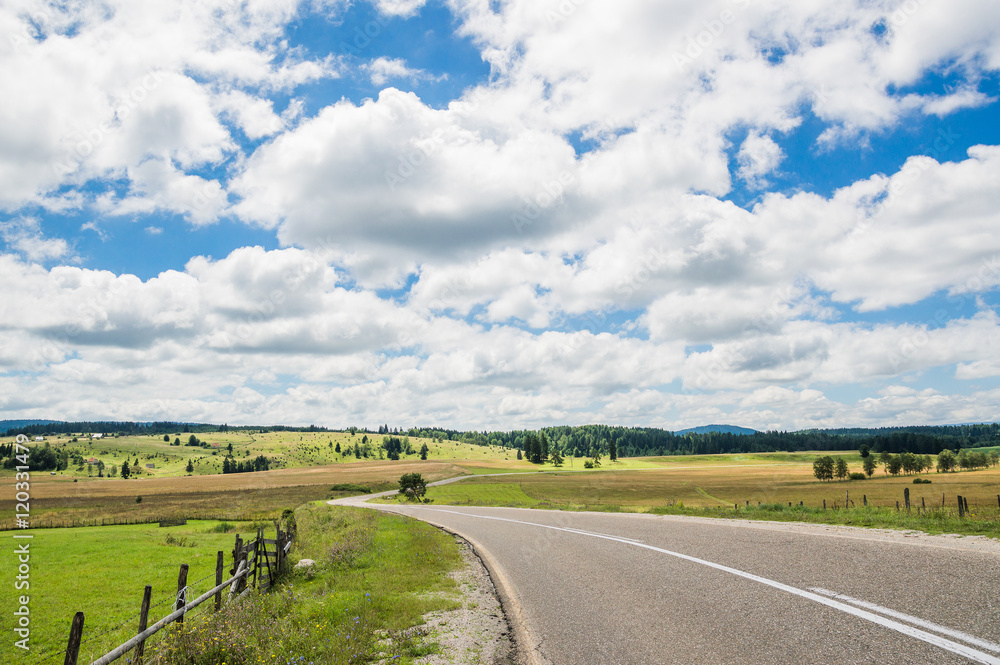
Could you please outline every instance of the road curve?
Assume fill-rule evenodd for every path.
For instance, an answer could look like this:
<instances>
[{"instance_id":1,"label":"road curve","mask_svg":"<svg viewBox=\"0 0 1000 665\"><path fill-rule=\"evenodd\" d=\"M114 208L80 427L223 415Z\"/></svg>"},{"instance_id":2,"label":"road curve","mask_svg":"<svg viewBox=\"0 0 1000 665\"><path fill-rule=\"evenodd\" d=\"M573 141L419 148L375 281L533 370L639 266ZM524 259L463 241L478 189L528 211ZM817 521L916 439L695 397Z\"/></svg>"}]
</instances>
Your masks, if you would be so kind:
<instances>
[{"instance_id":1,"label":"road curve","mask_svg":"<svg viewBox=\"0 0 1000 665\"><path fill-rule=\"evenodd\" d=\"M794 525L664 516L429 505L365 505L363 496L330 502L379 509L409 515L450 530L472 542L491 571L526 659L533 664L586 665L693 663L857 663L1000 664L1000 544L978 538L929 537L822 525Z\"/></svg>"}]
</instances>

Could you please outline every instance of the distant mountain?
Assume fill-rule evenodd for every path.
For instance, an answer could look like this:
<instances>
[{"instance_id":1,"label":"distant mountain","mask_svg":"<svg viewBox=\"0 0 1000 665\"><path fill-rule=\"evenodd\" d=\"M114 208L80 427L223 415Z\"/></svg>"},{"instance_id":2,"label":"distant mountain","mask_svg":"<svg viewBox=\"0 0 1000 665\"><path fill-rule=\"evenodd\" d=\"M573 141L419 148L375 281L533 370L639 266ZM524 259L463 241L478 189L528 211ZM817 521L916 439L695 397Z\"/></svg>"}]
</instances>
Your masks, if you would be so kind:
<instances>
[{"instance_id":1,"label":"distant mountain","mask_svg":"<svg viewBox=\"0 0 1000 665\"><path fill-rule=\"evenodd\" d=\"M22 428L33 425L44 425L61 421L47 420L0 420L0 434L4 434L8 431Z\"/></svg>"},{"instance_id":2,"label":"distant mountain","mask_svg":"<svg viewBox=\"0 0 1000 665\"><path fill-rule=\"evenodd\" d=\"M717 432L734 434L739 435L750 435L758 433L752 429L729 425L718 425L715 424L711 425L702 426L676 431L673 433L678 436L682 436L693 433L698 434L713 433Z\"/></svg>"}]
</instances>

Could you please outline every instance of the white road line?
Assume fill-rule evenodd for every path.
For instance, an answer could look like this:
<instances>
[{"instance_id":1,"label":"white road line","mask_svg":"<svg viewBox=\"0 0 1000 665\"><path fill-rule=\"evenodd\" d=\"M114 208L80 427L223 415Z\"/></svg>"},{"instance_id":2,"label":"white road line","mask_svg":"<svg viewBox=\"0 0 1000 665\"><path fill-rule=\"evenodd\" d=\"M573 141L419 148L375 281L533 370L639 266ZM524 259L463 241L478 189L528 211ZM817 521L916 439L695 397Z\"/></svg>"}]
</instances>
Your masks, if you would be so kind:
<instances>
[{"instance_id":1,"label":"white road line","mask_svg":"<svg viewBox=\"0 0 1000 665\"><path fill-rule=\"evenodd\" d=\"M569 528L553 526L506 518L472 514L449 510L421 507L416 510L446 513L467 517L513 523L570 533L617 542L657 552L702 565L769 586L882 626L985 665L1000 665L1000 659L971 647L867 611L825 596L699 558L668 550L625 538L607 535Z\"/></svg>"},{"instance_id":2,"label":"white road line","mask_svg":"<svg viewBox=\"0 0 1000 665\"><path fill-rule=\"evenodd\" d=\"M887 608L856 598L820 588L810 588L811 591L864 608L914 624L941 634L949 636L967 643L992 652L1000 653L1000 645L951 628L945 627L923 619Z\"/></svg>"}]
</instances>

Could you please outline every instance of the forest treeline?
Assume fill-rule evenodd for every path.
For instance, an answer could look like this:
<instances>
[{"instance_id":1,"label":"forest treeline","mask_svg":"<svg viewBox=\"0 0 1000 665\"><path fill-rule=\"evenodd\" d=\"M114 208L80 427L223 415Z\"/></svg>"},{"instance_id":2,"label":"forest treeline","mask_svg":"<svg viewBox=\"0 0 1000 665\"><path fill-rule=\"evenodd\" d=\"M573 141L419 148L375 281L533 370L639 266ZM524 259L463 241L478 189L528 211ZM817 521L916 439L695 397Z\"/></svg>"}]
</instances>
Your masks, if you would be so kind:
<instances>
[{"instance_id":1,"label":"forest treeline","mask_svg":"<svg viewBox=\"0 0 1000 665\"><path fill-rule=\"evenodd\" d=\"M954 450L1000 445L1000 423L952 426L922 426L887 428L852 428L787 432L771 431L742 434L723 432L689 433L680 436L660 428L596 425L547 427L540 430L515 430L503 432L467 431L444 428L391 428L387 425L379 426L378 433L459 441L473 445L502 447L524 451L532 436L544 434L551 449L567 456L584 457L596 452L608 456L613 442L620 457L719 454L766 452L828 451L856 449L866 445L872 452L907 453L933 456L946 449ZM179 423L166 421L151 423L117 422L63 422L34 425L8 432L8 436L19 433L34 437L48 434L101 433L108 435L152 435L236 431L330 431L323 427L257 426L239 426ZM352 433L370 431L362 428L350 427Z\"/></svg>"},{"instance_id":2,"label":"forest treeline","mask_svg":"<svg viewBox=\"0 0 1000 665\"><path fill-rule=\"evenodd\" d=\"M744 435L723 432L691 433L680 436L658 428L633 428L599 425L547 427L537 432L545 434L552 447L564 455L578 457L589 456L594 451L608 456L611 444L615 443L618 457L721 454L767 452L830 451L860 448L863 444L875 452L927 454L935 455L944 450L1000 445L1000 424L991 424L944 427L923 427L841 430L813 430L792 432L770 431ZM476 445L495 446L524 450L526 439L533 430L515 430L507 432L470 432L440 428L414 428L407 431L408 436L456 440Z\"/></svg>"}]
</instances>

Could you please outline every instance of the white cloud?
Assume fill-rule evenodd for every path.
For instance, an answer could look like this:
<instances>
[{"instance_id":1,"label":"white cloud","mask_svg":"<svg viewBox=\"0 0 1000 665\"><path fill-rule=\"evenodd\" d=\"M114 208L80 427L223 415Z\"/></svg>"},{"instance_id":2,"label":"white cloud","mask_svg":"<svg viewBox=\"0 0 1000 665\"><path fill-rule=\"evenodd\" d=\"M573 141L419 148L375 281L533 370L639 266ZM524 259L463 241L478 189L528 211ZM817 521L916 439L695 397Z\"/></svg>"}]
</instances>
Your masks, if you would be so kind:
<instances>
[{"instance_id":1,"label":"white cloud","mask_svg":"<svg viewBox=\"0 0 1000 665\"><path fill-rule=\"evenodd\" d=\"M31 217L23 217L0 223L0 235L9 248L22 254L31 261L47 261L70 258L70 250L69 245L64 239L46 237L37 218Z\"/></svg>"},{"instance_id":2,"label":"white cloud","mask_svg":"<svg viewBox=\"0 0 1000 665\"><path fill-rule=\"evenodd\" d=\"M410 17L414 15L425 5L427 0L372 0L379 12L385 15L391 16Z\"/></svg>"},{"instance_id":3,"label":"white cloud","mask_svg":"<svg viewBox=\"0 0 1000 665\"><path fill-rule=\"evenodd\" d=\"M738 167L737 174L752 189L760 189L767 185L766 176L776 169L784 158L784 154L779 145L769 136L751 132L744 141L737 156Z\"/></svg>"},{"instance_id":4,"label":"white cloud","mask_svg":"<svg viewBox=\"0 0 1000 665\"><path fill-rule=\"evenodd\" d=\"M379 57L363 67L369 73L372 83L380 87L392 79L407 79L411 80L428 79L433 79L425 70L408 68L405 59L399 58L392 59L385 57Z\"/></svg>"}]
</instances>

